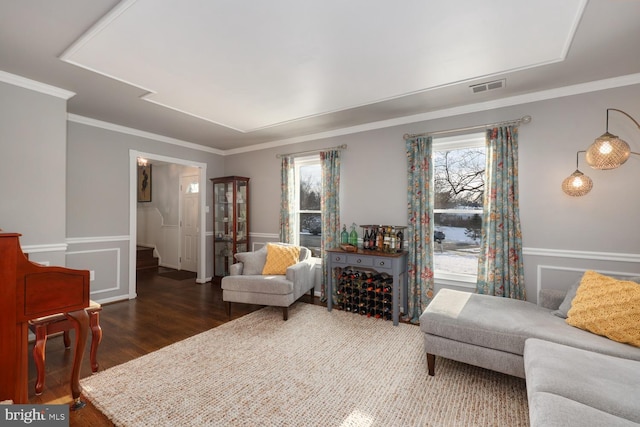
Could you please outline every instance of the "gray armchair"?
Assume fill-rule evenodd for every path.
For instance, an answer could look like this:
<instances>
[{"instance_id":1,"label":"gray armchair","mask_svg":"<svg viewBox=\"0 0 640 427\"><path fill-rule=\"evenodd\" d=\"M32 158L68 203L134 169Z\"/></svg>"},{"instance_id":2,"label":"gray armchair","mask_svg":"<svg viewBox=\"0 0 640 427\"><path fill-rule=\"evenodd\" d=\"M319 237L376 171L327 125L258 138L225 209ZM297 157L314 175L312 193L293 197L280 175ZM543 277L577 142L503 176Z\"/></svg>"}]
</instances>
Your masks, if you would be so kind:
<instances>
[{"instance_id":1,"label":"gray armchair","mask_svg":"<svg viewBox=\"0 0 640 427\"><path fill-rule=\"evenodd\" d=\"M223 301L227 302L227 310L229 317L231 313L231 303L239 303L283 307L283 320L288 320L288 307L303 295L310 291L313 298L314 290L314 274L315 258L311 258L311 251L305 247L300 247L300 252L298 262L288 267L285 274L262 274L267 257L267 244L257 251L240 253L234 255L238 262L230 266L230 275L223 278L221 282L221 287L223 291ZM283 243L277 243L277 245L294 246Z\"/></svg>"}]
</instances>

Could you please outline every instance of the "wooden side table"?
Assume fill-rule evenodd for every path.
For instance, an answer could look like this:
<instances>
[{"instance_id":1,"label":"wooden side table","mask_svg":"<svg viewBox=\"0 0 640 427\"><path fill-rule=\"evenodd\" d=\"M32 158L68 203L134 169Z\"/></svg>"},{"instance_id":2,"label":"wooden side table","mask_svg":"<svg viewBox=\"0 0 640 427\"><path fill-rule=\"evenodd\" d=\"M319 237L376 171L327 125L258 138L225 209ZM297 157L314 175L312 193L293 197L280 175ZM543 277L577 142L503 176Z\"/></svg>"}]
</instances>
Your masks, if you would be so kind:
<instances>
[{"instance_id":1,"label":"wooden side table","mask_svg":"<svg viewBox=\"0 0 640 427\"><path fill-rule=\"evenodd\" d=\"M367 251L360 249L356 252L347 252L339 248L327 250L328 254L328 259L329 283L327 283L327 305L328 311L332 310L333 303L332 296L336 278L334 270L337 267L351 267L355 269L361 268L373 270L379 273L386 273L393 277L392 301L393 307L392 317L394 326L399 324L400 308L404 309L404 313L408 313L408 304L407 295L408 289L407 262L408 252L393 253L389 253L374 251Z\"/></svg>"}]
</instances>

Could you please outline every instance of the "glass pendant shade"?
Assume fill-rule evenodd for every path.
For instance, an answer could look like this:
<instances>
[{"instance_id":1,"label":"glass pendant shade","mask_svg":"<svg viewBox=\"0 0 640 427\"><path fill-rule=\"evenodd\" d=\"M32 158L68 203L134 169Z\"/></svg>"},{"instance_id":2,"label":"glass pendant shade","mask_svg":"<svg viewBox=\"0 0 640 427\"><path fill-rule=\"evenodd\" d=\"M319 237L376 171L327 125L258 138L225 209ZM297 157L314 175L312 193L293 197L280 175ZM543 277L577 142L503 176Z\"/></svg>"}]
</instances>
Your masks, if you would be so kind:
<instances>
[{"instance_id":1,"label":"glass pendant shade","mask_svg":"<svg viewBox=\"0 0 640 427\"><path fill-rule=\"evenodd\" d=\"M583 196L589 193L593 187L593 183L591 179L578 170L575 171L575 172L565 179L562 183L562 188L563 192L570 196L577 197Z\"/></svg>"},{"instance_id":2,"label":"glass pendant shade","mask_svg":"<svg viewBox=\"0 0 640 427\"><path fill-rule=\"evenodd\" d=\"M615 169L625 163L629 157L631 152L629 144L611 133L607 132L596 139L592 145L588 149L586 153L586 162L593 168L603 170Z\"/></svg>"}]
</instances>

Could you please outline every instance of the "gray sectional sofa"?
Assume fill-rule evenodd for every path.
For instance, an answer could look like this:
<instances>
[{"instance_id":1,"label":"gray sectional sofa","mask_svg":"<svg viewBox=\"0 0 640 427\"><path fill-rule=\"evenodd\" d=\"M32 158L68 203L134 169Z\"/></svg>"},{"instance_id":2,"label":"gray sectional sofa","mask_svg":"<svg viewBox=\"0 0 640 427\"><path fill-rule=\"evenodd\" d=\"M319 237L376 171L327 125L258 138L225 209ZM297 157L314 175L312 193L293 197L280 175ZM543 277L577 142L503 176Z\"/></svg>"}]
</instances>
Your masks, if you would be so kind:
<instances>
[{"instance_id":1,"label":"gray sectional sofa","mask_svg":"<svg viewBox=\"0 0 640 427\"><path fill-rule=\"evenodd\" d=\"M541 291L539 305L524 301L443 289L437 294L420 318L420 327L423 333L429 375L435 375L436 356L447 358L527 379L531 426L568 426L635 425L640 422L640 348L614 341L571 326L561 317L554 315L565 300L565 292L546 290Z\"/></svg>"}]
</instances>

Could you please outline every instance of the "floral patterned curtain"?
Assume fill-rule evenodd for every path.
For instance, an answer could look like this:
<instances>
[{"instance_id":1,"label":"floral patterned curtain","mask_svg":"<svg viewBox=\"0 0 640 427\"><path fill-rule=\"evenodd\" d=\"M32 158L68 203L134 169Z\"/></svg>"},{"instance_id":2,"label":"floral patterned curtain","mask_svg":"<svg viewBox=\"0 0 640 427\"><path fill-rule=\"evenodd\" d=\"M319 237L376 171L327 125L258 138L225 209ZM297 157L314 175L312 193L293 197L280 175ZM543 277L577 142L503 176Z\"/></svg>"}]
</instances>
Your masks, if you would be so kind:
<instances>
[{"instance_id":1,"label":"floral patterned curtain","mask_svg":"<svg viewBox=\"0 0 640 427\"><path fill-rule=\"evenodd\" d=\"M281 164L281 198L280 221L280 241L284 243L290 243L295 241L295 228L291 223L294 218L295 212L294 200L295 194L295 169L294 158L291 156L283 156Z\"/></svg>"},{"instance_id":2,"label":"floral patterned curtain","mask_svg":"<svg viewBox=\"0 0 640 427\"><path fill-rule=\"evenodd\" d=\"M518 177L518 127L506 126L488 130L486 136L487 149L486 164L486 186L484 194L484 206L482 232L482 240L479 258L477 288L478 293L526 300L524 281L522 250L522 239L519 214Z\"/></svg>"},{"instance_id":3,"label":"floral patterned curtain","mask_svg":"<svg viewBox=\"0 0 640 427\"><path fill-rule=\"evenodd\" d=\"M408 165L408 226L406 236L408 255L408 308L407 319L413 323L418 323L419 317L433 297L434 289L433 258L433 249L432 238L433 234L431 190L432 172L431 164L432 156L432 137L417 137L405 140Z\"/></svg>"},{"instance_id":4,"label":"floral patterned curtain","mask_svg":"<svg viewBox=\"0 0 640 427\"><path fill-rule=\"evenodd\" d=\"M325 294L325 285L328 281L332 272L328 272L328 255L324 248L333 248L337 247L340 240L340 209L339 198L340 176L340 150L321 151L320 154L322 177L321 211L323 220L322 227L321 249L323 262L323 277L321 289L321 301L325 302L328 298ZM333 304L337 303L334 295L332 295Z\"/></svg>"}]
</instances>

